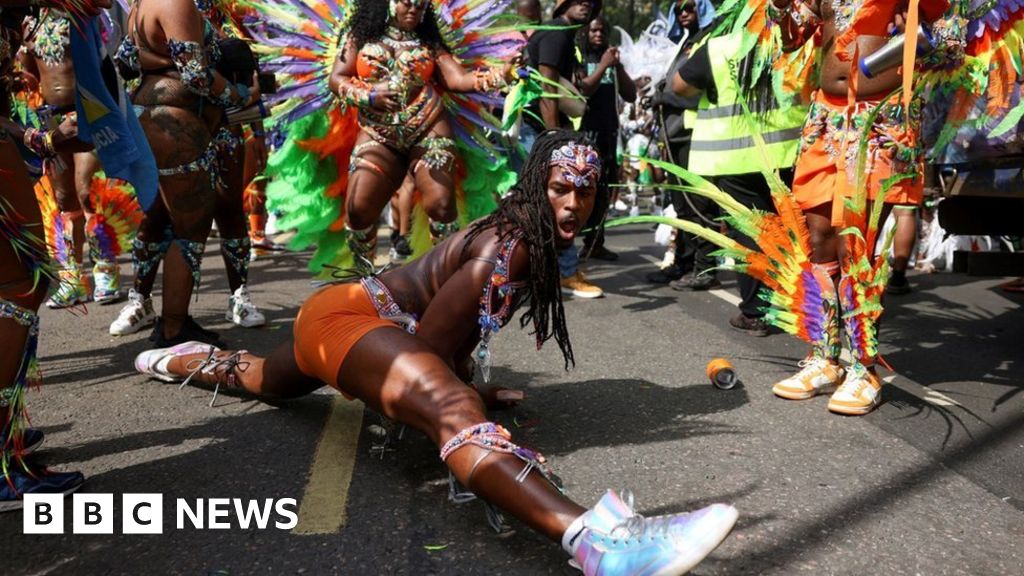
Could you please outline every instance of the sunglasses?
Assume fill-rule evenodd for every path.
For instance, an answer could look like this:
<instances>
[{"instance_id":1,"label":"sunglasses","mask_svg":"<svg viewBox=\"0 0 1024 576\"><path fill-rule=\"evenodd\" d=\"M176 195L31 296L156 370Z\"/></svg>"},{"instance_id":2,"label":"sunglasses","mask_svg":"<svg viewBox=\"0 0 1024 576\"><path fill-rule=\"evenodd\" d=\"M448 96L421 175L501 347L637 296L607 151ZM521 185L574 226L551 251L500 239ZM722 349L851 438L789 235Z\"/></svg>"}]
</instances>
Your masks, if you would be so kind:
<instances>
[{"instance_id":1,"label":"sunglasses","mask_svg":"<svg viewBox=\"0 0 1024 576\"><path fill-rule=\"evenodd\" d=\"M687 3L689 4L684 4L680 6L680 10L683 12L696 12L696 6L695 4L691 4Z\"/></svg>"},{"instance_id":2,"label":"sunglasses","mask_svg":"<svg viewBox=\"0 0 1024 576\"><path fill-rule=\"evenodd\" d=\"M398 0L398 2L408 8L416 8L421 10L425 9L428 0Z\"/></svg>"}]
</instances>

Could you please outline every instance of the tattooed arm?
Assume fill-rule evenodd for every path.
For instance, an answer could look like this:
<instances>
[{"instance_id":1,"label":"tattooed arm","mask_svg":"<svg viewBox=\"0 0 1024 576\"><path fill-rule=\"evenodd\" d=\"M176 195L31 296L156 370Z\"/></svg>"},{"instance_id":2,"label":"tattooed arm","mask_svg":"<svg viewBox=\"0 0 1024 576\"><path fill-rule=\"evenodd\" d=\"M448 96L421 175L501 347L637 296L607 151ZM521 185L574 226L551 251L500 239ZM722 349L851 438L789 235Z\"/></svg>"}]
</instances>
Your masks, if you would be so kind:
<instances>
[{"instance_id":1,"label":"tattooed arm","mask_svg":"<svg viewBox=\"0 0 1024 576\"><path fill-rule=\"evenodd\" d=\"M246 106L258 100L259 96L257 88L250 89L241 85L233 85L211 67L206 54L207 48L204 44L204 19L191 0L164 0L155 10L156 19L162 29L170 59L179 72L182 82L189 91L210 100L223 107L236 106Z\"/></svg>"}]
</instances>

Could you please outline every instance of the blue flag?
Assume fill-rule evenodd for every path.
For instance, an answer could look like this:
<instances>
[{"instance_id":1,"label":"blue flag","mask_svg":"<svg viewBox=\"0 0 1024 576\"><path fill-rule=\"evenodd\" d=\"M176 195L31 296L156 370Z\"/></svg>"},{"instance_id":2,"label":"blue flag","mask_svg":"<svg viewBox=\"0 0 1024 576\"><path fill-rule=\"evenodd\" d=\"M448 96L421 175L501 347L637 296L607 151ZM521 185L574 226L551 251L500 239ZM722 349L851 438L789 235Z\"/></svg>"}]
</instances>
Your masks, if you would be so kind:
<instances>
[{"instance_id":1,"label":"blue flag","mask_svg":"<svg viewBox=\"0 0 1024 576\"><path fill-rule=\"evenodd\" d=\"M76 103L79 137L82 141L93 144L107 176L127 181L134 187L139 203L147 211L158 197L159 177L155 159L134 110L106 52L96 18L87 21L79 20L71 28L71 51L77 85Z\"/></svg>"}]
</instances>

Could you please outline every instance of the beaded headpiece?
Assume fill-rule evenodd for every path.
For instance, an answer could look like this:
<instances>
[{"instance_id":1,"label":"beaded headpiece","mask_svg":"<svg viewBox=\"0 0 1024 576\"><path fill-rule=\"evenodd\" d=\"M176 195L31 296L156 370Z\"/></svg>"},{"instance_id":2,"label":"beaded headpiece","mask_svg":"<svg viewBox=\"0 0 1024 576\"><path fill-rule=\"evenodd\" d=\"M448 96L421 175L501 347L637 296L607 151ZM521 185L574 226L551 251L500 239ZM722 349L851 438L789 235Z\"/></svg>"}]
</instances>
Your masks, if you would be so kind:
<instances>
[{"instance_id":1,"label":"beaded headpiece","mask_svg":"<svg viewBox=\"0 0 1024 576\"><path fill-rule=\"evenodd\" d=\"M578 188L590 187L596 185L601 171L601 162L600 157L596 150L590 146L576 143L569 143L555 150L552 154L550 165L561 169L563 178Z\"/></svg>"},{"instance_id":2,"label":"beaded headpiece","mask_svg":"<svg viewBox=\"0 0 1024 576\"><path fill-rule=\"evenodd\" d=\"M427 5L427 0L390 0L389 7L389 17L394 18L397 13L397 6L400 2L410 6L417 6L421 11L421 20L423 15L422 12L425 12Z\"/></svg>"}]
</instances>

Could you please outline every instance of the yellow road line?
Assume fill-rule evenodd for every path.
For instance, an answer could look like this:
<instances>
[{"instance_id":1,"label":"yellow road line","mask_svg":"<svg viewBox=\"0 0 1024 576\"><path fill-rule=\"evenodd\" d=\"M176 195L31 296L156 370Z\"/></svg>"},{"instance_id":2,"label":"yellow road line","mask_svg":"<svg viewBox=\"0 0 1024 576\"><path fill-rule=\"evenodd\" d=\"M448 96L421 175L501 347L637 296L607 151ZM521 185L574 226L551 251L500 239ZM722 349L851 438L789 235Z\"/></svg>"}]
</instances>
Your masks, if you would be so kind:
<instances>
[{"instance_id":1,"label":"yellow road line","mask_svg":"<svg viewBox=\"0 0 1024 576\"><path fill-rule=\"evenodd\" d=\"M347 499L354 468L364 406L361 402L349 401L339 395L334 398L310 468L310 474L299 509L299 520L292 533L303 535L335 534L345 525L347 518Z\"/></svg>"}]
</instances>

